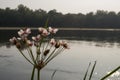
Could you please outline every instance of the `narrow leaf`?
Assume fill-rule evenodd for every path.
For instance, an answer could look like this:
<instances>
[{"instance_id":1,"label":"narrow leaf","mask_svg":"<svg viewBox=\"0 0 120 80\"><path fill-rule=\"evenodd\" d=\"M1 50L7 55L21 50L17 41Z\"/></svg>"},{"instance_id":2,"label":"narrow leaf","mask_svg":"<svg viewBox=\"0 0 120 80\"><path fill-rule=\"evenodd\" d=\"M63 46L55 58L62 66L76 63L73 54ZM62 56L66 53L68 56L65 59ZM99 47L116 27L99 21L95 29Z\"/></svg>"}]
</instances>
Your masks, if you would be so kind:
<instances>
[{"instance_id":1,"label":"narrow leaf","mask_svg":"<svg viewBox=\"0 0 120 80\"><path fill-rule=\"evenodd\" d=\"M102 78L99 80L103 80L107 78L117 71L118 70L120 69L120 66L118 67L112 71L108 74L106 75Z\"/></svg>"},{"instance_id":2,"label":"narrow leaf","mask_svg":"<svg viewBox=\"0 0 120 80\"><path fill-rule=\"evenodd\" d=\"M56 69L52 74L51 79L52 80L53 80L54 76L57 71Z\"/></svg>"},{"instance_id":3,"label":"narrow leaf","mask_svg":"<svg viewBox=\"0 0 120 80\"><path fill-rule=\"evenodd\" d=\"M92 70L90 74L89 80L91 80L94 70L96 65L96 60L93 66Z\"/></svg>"},{"instance_id":4,"label":"narrow leaf","mask_svg":"<svg viewBox=\"0 0 120 80\"><path fill-rule=\"evenodd\" d=\"M89 62L89 64L84 77L83 80L87 80L86 79L88 72L89 68L91 64L91 62Z\"/></svg>"},{"instance_id":5,"label":"narrow leaf","mask_svg":"<svg viewBox=\"0 0 120 80\"><path fill-rule=\"evenodd\" d=\"M45 28L49 27L48 26L48 23L49 19L48 17L45 23Z\"/></svg>"}]
</instances>

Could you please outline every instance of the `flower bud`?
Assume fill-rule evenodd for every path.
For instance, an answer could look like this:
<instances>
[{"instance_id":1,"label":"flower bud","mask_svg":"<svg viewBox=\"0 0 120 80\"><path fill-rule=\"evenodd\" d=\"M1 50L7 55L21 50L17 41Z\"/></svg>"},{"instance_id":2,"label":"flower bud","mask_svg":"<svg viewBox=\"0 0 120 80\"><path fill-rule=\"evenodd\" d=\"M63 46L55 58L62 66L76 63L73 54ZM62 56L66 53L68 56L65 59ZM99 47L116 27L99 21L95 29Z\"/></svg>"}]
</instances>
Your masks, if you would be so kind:
<instances>
[{"instance_id":1,"label":"flower bud","mask_svg":"<svg viewBox=\"0 0 120 80\"><path fill-rule=\"evenodd\" d=\"M39 28L38 29L39 33L42 34L43 30L45 29L41 27Z\"/></svg>"},{"instance_id":2,"label":"flower bud","mask_svg":"<svg viewBox=\"0 0 120 80\"><path fill-rule=\"evenodd\" d=\"M34 46L39 47L39 46L38 42L34 42Z\"/></svg>"},{"instance_id":3,"label":"flower bud","mask_svg":"<svg viewBox=\"0 0 120 80\"><path fill-rule=\"evenodd\" d=\"M68 49L69 49L68 45L66 41L59 41L61 46L63 46L63 48Z\"/></svg>"},{"instance_id":4,"label":"flower bud","mask_svg":"<svg viewBox=\"0 0 120 80\"><path fill-rule=\"evenodd\" d=\"M63 46L65 49L69 49L67 44L63 44Z\"/></svg>"},{"instance_id":5,"label":"flower bud","mask_svg":"<svg viewBox=\"0 0 120 80\"><path fill-rule=\"evenodd\" d=\"M70 49L70 48L67 43L64 43L63 46L65 49Z\"/></svg>"},{"instance_id":6,"label":"flower bud","mask_svg":"<svg viewBox=\"0 0 120 80\"><path fill-rule=\"evenodd\" d=\"M25 41L27 42L28 46L32 46L34 44L29 40Z\"/></svg>"},{"instance_id":7,"label":"flower bud","mask_svg":"<svg viewBox=\"0 0 120 80\"><path fill-rule=\"evenodd\" d=\"M50 41L51 46L52 45L55 45L56 43L55 39L53 37Z\"/></svg>"},{"instance_id":8,"label":"flower bud","mask_svg":"<svg viewBox=\"0 0 120 80\"><path fill-rule=\"evenodd\" d=\"M46 37L47 35L48 37L49 33L45 28L42 33L42 36Z\"/></svg>"},{"instance_id":9,"label":"flower bud","mask_svg":"<svg viewBox=\"0 0 120 80\"><path fill-rule=\"evenodd\" d=\"M59 48L60 47L60 43L58 41L55 45L55 48Z\"/></svg>"},{"instance_id":10,"label":"flower bud","mask_svg":"<svg viewBox=\"0 0 120 80\"><path fill-rule=\"evenodd\" d=\"M15 45L17 42L17 38L16 37L12 37L14 38L9 39L10 42Z\"/></svg>"},{"instance_id":11,"label":"flower bud","mask_svg":"<svg viewBox=\"0 0 120 80\"><path fill-rule=\"evenodd\" d=\"M45 50L43 54L45 55L43 56L47 56L47 54L51 51L48 49L46 50Z\"/></svg>"},{"instance_id":12,"label":"flower bud","mask_svg":"<svg viewBox=\"0 0 120 80\"><path fill-rule=\"evenodd\" d=\"M19 49L21 49L21 45L18 41L16 44L16 47Z\"/></svg>"}]
</instances>

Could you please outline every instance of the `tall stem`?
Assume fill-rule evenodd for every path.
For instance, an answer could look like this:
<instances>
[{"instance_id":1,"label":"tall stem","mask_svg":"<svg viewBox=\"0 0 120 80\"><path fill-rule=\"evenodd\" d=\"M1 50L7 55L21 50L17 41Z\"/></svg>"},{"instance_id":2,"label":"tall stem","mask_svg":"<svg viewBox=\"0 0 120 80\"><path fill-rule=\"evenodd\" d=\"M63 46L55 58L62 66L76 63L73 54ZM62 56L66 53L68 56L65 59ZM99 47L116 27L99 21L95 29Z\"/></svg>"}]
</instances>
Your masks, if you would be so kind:
<instances>
[{"instance_id":1,"label":"tall stem","mask_svg":"<svg viewBox=\"0 0 120 80\"><path fill-rule=\"evenodd\" d=\"M37 76L37 80L40 80L40 69L36 69L38 70Z\"/></svg>"},{"instance_id":2,"label":"tall stem","mask_svg":"<svg viewBox=\"0 0 120 80\"><path fill-rule=\"evenodd\" d=\"M36 62L32 51L30 47L28 46L29 51L30 51L33 62L36 64Z\"/></svg>"},{"instance_id":3,"label":"tall stem","mask_svg":"<svg viewBox=\"0 0 120 80\"><path fill-rule=\"evenodd\" d=\"M34 80L34 76L35 70L35 66L34 66L32 71L31 80Z\"/></svg>"},{"instance_id":4,"label":"tall stem","mask_svg":"<svg viewBox=\"0 0 120 80\"><path fill-rule=\"evenodd\" d=\"M23 56L27 61L33 65L34 65L24 54L21 50L18 49Z\"/></svg>"}]
</instances>

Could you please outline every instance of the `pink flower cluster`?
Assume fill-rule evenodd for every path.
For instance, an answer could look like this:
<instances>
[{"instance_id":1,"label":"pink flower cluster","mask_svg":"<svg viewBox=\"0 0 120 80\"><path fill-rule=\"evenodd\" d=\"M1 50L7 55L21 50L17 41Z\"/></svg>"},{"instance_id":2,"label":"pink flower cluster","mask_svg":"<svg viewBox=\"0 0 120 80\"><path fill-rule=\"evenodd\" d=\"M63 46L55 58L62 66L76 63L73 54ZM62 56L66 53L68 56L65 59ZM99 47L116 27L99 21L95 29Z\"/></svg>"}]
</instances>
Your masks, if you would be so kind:
<instances>
[{"instance_id":1,"label":"pink flower cluster","mask_svg":"<svg viewBox=\"0 0 120 80\"><path fill-rule=\"evenodd\" d=\"M26 46L27 47L28 46L32 46L34 44L29 40L27 39L29 38L27 38L30 33L31 33L31 29L29 28L24 28L26 29L22 29L19 31L18 32L19 37L18 38L14 37L9 40L12 44L16 45L17 48L22 49Z\"/></svg>"},{"instance_id":2,"label":"pink flower cluster","mask_svg":"<svg viewBox=\"0 0 120 80\"><path fill-rule=\"evenodd\" d=\"M22 29L19 31L18 32L19 37L18 38L14 37L9 40L12 44L16 45L18 48L23 47L21 46L26 44L28 46L32 46L34 43L35 46L39 46L40 44L40 40L41 42L42 38L46 37L51 34L57 34L55 33L59 30L58 29L49 27L48 29L40 27L39 29L38 27L39 34L37 36L33 36L32 39L32 41L28 40L28 36L31 32L31 29L29 28ZM68 45L67 45L66 41L58 40L60 41L58 41L53 38L50 40L50 44L55 46L56 48L60 46L62 46L67 49L68 49ZM19 42L19 46L18 44Z\"/></svg>"},{"instance_id":3,"label":"pink flower cluster","mask_svg":"<svg viewBox=\"0 0 120 80\"><path fill-rule=\"evenodd\" d=\"M58 29L49 27L47 28L43 28L42 27L38 28L38 30L39 34L37 36L33 36L31 40L29 39L28 38L29 34L31 34L31 29L29 28L22 29L19 31L18 32L19 37L18 38L14 37L9 40L12 44L16 45L17 48L26 59L26 60L36 67L37 69L41 69L50 61L59 54L66 49L69 49L69 47L66 41L64 40L55 40L54 38L50 39L46 37L48 37L48 35L57 34L55 33L59 30ZM26 57L22 51L23 48L27 50L29 55L30 55L31 60L28 60L30 59ZM36 53L34 56L34 54L32 50L32 46L35 46L36 48ZM36 54L38 56L35 56Z\"/></svg>"},{"instance_id":4,"label":"pink flower cluster","mask_svg":"<svg viewBox=\"0 0 120 80\"><path fill-rule=\"evenodd\" d=\"M35 70L36 68L38 71L38 72L43 68L53 59L62 52L66 49L69 49L69 47L66 41L64 40L59 40L52 38L51 39L47 38L49 35L56 34L56 33L58 30L59 29L48 27L50 28L43 28L42 27L38 28L38 30L39 34L37 36L33 36L30 41L29 37L28 39L29 34L31 34L31 29L29 28L22 29L19 31L18 32L19 37L15 38L17 37L14 37L9 40L12 44L16 46L19 51L28 62L33 65L33 70L32 74L33 72L32 76L34 76ZM36 50L37 51L32 50L32 46L35 46ZM29 56L28 55L27 57L25 52L27 51L28 52ZM33 77L30 79L33 80ZM26 51L22 51L24 50L22 49L26 50Z\"/></svg>"}]
</instances>

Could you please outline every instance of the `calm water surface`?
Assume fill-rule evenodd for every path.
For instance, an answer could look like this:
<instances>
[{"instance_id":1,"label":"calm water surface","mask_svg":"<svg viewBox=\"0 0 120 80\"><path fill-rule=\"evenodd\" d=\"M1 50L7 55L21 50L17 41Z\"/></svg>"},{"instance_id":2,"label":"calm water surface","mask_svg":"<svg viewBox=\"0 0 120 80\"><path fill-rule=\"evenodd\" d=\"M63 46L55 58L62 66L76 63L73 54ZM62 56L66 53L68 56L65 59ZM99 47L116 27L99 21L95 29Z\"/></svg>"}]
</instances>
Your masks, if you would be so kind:
<instances>
[{"instance_id":1,"label":"calm water surface","mask_svg":"<svg viewBox=\"0 0 120 80\"><path fill-rule=\"evenodd\" d=\"M82 80L86 70L90 61L92 63L92 66L97 59L97 64L93 76L92 80L98 80L110 71L119 66L120 64L120 44L118 43L101 42L87 41L83 41L69 40L70 49L63 52L64 53L58 56L43 69L41 75L41 80L50 80L52 74L56 69L57 71L55 75L54 80ZM14 46L11 46L11 48L7 48L3 43L1 44L0 45L0 80L30 80L30 73L31 75L32 66L28 63L26 61ZM120 70L116 73L118 74L111 77L110 76L108 80L120 80Z\"/></svg>"}]
</instances>

